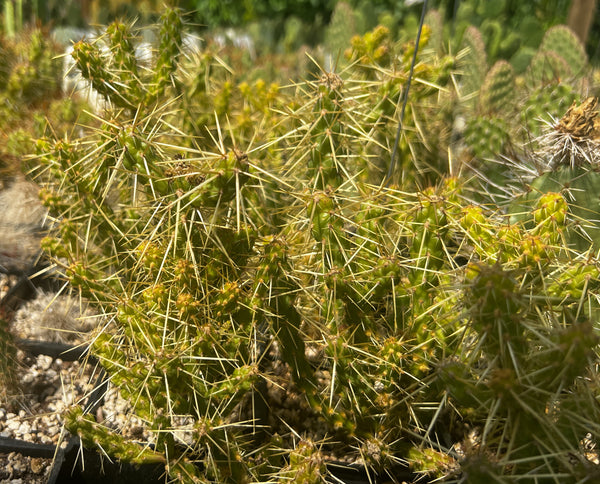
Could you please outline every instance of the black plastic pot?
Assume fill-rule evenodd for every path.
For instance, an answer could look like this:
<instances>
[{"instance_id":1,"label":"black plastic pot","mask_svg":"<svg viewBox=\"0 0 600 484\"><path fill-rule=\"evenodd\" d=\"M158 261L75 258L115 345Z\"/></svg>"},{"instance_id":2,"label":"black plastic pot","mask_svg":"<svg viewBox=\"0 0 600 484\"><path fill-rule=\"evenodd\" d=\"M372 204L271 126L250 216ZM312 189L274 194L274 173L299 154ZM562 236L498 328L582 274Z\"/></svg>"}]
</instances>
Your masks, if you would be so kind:
<instances>
[{"instance_id":1,"label":"black plastic pot","mask_svg":"<svg viewBox=\"0 0 600 484\"><path fill-rule=\"evenodd\" d=\"M58 290L63 283L57 280L52 274L48 272L48 266L45 264L39 264L26 271L17 273L5 272L5 273L18 276L18 280L8 291L0 301L0 315L6 319L10 319L23 303L28 301L34 299L39 289L50 290Z\"/></svg>"},{"instance_id":2,"label":"black plastic pot","mask_svg":"<svg viewBox=\"0 0 600 484\"><path fill-rule=\"evenodd\" d=\"M164 465L136 465L111 461L94 450L81 448L79 437L72 437L65 449L60 449L55 460L47 484L103 484L108 482L116 484L125 484L129 483L144 484L165 483Z\"/></svg>"},{"instance_id":3,"label":"black plastic pot","mask_svg":"<svg viewBox=\"0 0 600 484\"><path fill-rule=\"evenodd\" d=\"M105 457L93 450L83 449L83 456L79 444L79 438L74 438L55 461L48 484L97 484L109 482L115 484L127 484L131 483L142 484L161 484L165 482L165 472L164 465L158 464L137 465L110 461ZM393 482L416 482L419 476L412 473L403 467L391 469L383 475L376 475L372 472L368 473L362 466L350 466L335 462L327 465L329 476L328 481L332 484L381 484ZM86 466L81 466L82 458ZM426 483L422 479L418 482Z\"/></svg>"}]
</instances>

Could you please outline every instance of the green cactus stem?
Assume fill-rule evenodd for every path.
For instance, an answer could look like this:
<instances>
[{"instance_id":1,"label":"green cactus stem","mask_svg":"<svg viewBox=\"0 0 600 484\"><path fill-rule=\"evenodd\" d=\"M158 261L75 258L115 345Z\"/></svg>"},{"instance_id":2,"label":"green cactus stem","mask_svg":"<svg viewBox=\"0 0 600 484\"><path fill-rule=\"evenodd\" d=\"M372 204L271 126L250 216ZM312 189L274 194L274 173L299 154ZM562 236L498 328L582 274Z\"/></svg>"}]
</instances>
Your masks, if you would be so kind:
<instances>
[{"instance_id":1,"label":"green cactus stem","mask_svg":"<svg viewBox=\"0 0 600 484\"><path fill-rule=\"evenodd\" d=\"M497 113L503 110L510 110L510 106L516 85L514 71L511 65L505 61L498 61L492 67L487 74L482 84L479 96L479 105L480 111L485 112Z\"/></svg>"},{"instance_id":2,"label":"green cactus stem","mask_svg":"<svg viewBox=\"0 0 600 484\"><path fill-rule=\"evenodd\" d=\"M581 42L573 32L567 27L563 25L558 25L547 30L542 40L539 50L541 52L554 53L564 59L568 67L570 73L574 76L581 74L587 65L587 55L584 47Z\"/></svg>"}]
</instances>

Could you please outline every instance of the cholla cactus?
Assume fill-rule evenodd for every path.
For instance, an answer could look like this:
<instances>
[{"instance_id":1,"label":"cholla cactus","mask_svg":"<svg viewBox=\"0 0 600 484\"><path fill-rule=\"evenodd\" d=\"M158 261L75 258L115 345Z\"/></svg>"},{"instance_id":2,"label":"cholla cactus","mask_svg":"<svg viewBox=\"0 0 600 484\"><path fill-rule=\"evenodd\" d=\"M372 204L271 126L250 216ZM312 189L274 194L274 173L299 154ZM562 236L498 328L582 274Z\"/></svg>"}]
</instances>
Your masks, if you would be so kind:
<instances>
[{"instance_id":1,"label":"cholla cactus","mask_svg":"<svg viewBox=\"0 0 600 484\"><path fill-rule=\"evenodd\" d=\"M363 64L340 74L324 71L319 79L286 88L267 88L268 83L237 83L231 76L199 84L189 80L178 62L168 67L175 89L165 88L166 106L120 106L86 141L45 139L38 142L43 199L58 224L43 245L74 287L106 313L108 324L93 335L90 348L151 435L153 448L128 441L117 430L99 424L75 405L67 414L67 427L84 441L126 461L163 463L170 478L182 482L267 482L291 480L326 482L325 455L343 451L378 472L408 460L416 471L442 476L457 473L498 477L586 476L585 457L580 468L569 463L586 432L597 429L595 350L598 335L590 322L597 311L598 265L594 258L564 242L576 228L566 196L549 192L530 206L532 220L508 222L500 213L466 202L461 178L441 177L430 187L414 191L415 168L393 188L380 187L381 165L372 161L385 155L395 130L390 129L408 67L401 55L390 70L383 63L392 58L386 32L380 29L354 42L354 54ZM182 140L196 113L205 113L216 104L230 115L227 127L207 116L202 139ZM129 62L127 54L95 67L107 86L121 75L124 85L134 79L112 70ZM425 79L441 79L448 65L423 61L415 71ZM144 100L155 99L156 77L151 73L138 84ZM432 101L431 81L413 94L415 103ZM419 138L410 130L403 151L407 172L412 162L410 146ZM296 403L288 416L281 413L281 399ZM197 68L210 74L210 58L204 57ZM454 445L464 448L463 457L447 450ZM568 426L575 413L588 416ZM224 92L222 99L211 99L210 92ZM469 440L465 420L477 437ZM258 120L253 131L247 117ZM110 32L122 36L118 24Z\"/></svg>"},{"instance_id":2,"label":"cholla cactus","mask_svg":"<svg viewBox=\"0 0 600 484\"><path fill-rule=\"evenodd\" d=\"M10 73L7 79L6 92L15 99L31 103L35 103L55 94L59 87L60 69L60 62L53 57L57 49L41 31L36 30L23 35L21 42L14 46L14 57L6 59L9 64Z\"/></svg>"},{"instance_id":3,"label":"cholla cactus","mask_svg":"<svg viewBox=\"0 0 600 484\"><path fill-rule=\"evenodd\" d=\"M176 9L167 9L161 18L159 53L151 79L146 79L143 70L138 67L130 26L117 21L109 26L104 36L94 43L79 41L73 45L72 56L83 77L88 80L96 91L114 106L131 109L143 106L152 107L160 97L164 95L166 88L175 84L173 76L178 56L182 48L181 19ZM103 48L105 42L107 49Z\"/></svg>"},{"instance_id":4,"label":"cholla cactus","mask_svg":"<svg viewBox=\"0 0 600 484\"><path fill-rule=\"evenodd\" d=\"M580 259L565 246L563 237L573 227L567 216L568 206L561 194L549 193L539 199L533 210L535 225L530 228L514 225L493 228L480 209L471 208L466 211L463 225L474 242L477 255L488 262L469 265L465 274L470 285L465 293L472 328L479 336L476 350L470 357L487 353L485 368L480 368L486 375L476 386L469 376L473 374L472 367L454 364L445 368L445 380L452 395L477 413L483 407L495 413L482 430L481 447L498 449L503 458L499 461L481 464L490 475L498 475L498 466L513 466L513 472L536 475L535 466L551 454L552 458L544 464L552 472L564 471L570 476L585 475L588 471L576 468L568 459L568 448L576 449L585 434L585 426L571 422L575 428L567 429L556 421L569 420L571 400L566 388L576 388L578 405L585 405L579 399L593 391L595 384L578 387L577 378L588 371L598 336L592 326L590 318L597 310L594 300L598 285L598 264L595 259ZM470 476L474 471L467 459L465 473ZM595 413L594 409L586 408L587 416ZM524 419L515 417L523 413L528 416ZM534 442L545 442L540 447Z\"/></svg>"}]
</instances>

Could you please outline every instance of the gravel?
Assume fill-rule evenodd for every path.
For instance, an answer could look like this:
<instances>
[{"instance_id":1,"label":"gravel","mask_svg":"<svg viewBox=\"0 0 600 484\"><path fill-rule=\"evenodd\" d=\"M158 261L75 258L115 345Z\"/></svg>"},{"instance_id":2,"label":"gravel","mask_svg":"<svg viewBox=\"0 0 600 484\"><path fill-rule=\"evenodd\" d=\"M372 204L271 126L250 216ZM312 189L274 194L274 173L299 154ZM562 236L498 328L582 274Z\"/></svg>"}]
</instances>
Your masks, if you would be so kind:
<instances>
[{"instance_id":1,"label":"gravel","mask_svg":"<svg viewBox=\"0 0 600 484\"><path fill-rule=\"evenodd\" d=\"M57 445L63 438L61 413L71 404L83 401L94 386L96 371L93 365L86 365L76 361L67 361L42 354L33 356L19 349L16 354L16 372L18 376L17 388L11 390L11 398L0 402L0 437L33 443ZM40 292L37 298L23 305L14 316L10 326L13 337L46 341L57 341L75 344L84 342L86 333L95 325L90 309L83 305L75 304L75 299L69 296ZM25 456L15 451L8 454L0 454L0 483L46 483L51 467L52 459ZM17 281L16 277L0 274L0 298Z\"/></svg>"}]
</instances>

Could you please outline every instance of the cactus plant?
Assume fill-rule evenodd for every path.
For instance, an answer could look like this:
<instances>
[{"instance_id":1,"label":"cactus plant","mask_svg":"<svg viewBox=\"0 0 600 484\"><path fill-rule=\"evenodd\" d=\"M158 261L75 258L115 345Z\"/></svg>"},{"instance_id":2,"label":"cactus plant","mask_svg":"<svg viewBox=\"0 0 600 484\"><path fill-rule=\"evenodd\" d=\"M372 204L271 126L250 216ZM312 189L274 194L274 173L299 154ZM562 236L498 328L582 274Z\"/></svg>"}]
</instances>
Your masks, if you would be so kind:
<instances>
[{"instance_id":1,"label":"cactus plant","mask_svg":"<svg viewBox=\"0 0 600 484\"><path fill-rule=\"evenodd\" d=\"M465 131L465 141L469 147L478 158L483 159L488 159L493 157L504 151L505 144L509 142L508 126L502 119L493 117L482 116L468 119Z\"/></svg>"},{"instance_id":2,"label":"cactus plant","mask_svg":"<svg viewBox=\"0 0 600 484\"><path fill-rule=\"evenodd\" d=\"M529 215L523 213L528 207L549 192L563 193L568 202L570 216L579 227L573 232L564 234L567 242L582 250L591 245L597 247L600 235L597 225L600 209L595 194L600 180L594 168L598 151L597 102L596 98L589 98L580 105L574 103L560 120L555 127L551 128L543 139L544 145L541 152L544 159L544 166L547 171L541 174L530 183L530 191L513 204L511 209L516 219L528 219Z\"/></svg>"},{"instance_id":3,"label":"cactus plant","mask_svg":"<svg viewBox=\"0 0 600 484\"><path fill-rule=\"evenodd\" d=\"M261 405L271 400L264 389L272 363L267 352L271 346L289 370L288 382L324 424L326 433L371 449L373 465L383 466L394 458L389 439L403 431L392 426L396 415L411 415L405 405L395 408L404 380L401 360L374 371L381 384L372 385L353 364L357 356L375 363L381 350L398 352L402 345L393 335L395 331L418 332L421 348L415 351L407 371L431 372L428 361L436 352L428 340L445 336L441 329L430 331L413 322L403 303L411 298L409 286L429 282L418 293L425 308L432 298L428 289L440 283L426 268L439 266L446 240L443 208L433 192L424 196L417 221L393 220L376 199L368 203L353 174L368 170L368 149L380 150L365 133L356 138L351 130L357 119L371 120L370 102L351 94L361 85L368 99L377 99L381 92L376 82L363 82L380 68L369 63L360 67L361 78L348 86L338 74L324 72L318 82L307 82L292 100L264 83L240 84L221 110L236 115L240 99L264 124L273 114L264 100L276 96L292 118L291 130L256 150L242 151L246 137L224 133L218 121L207 127L213 139L181 145L168 126L191 119L195 102L208 100L197 85L189 84L181 71L173 74L175 89L167 82L163 95L174 95L181 86L195 88L194 94L186 93L177 117L151 106L162 99L151 90L157 83L153 74L129 76L135 65L126 25L116 23L106 31L112 46L103 62L99 62L100 48L81 43L74 51L79 65L118 110L102 124L89 144L57 139L41 139L37 144L47 183L42 198L58 222L55 234L42 242L75 287L102 308L113 321L92 340L93 351L154 436L154 452L137 449L75 407L66 415L67 426L89 445L94 441L120 459L165 462L172 477L223 480L261 479L271 472L250 456L249 446L264 432ZM401 229L420 267L412 271L396 267L396 250L378 224L386 222ZM177 437L180 418L193 418L192 442L182 443ZM376 398L382 384L389 395L378 403L375 415L365 411ZM291 469L284 467L282 477L299 472L303 459L290 458ZM266 136L282 128L282 120L265 123ZM268 433L265 454L283 445ZM351 400L343 384L347 376L360 399ZM311 351L325 355L325 362L315 365L305 354ZM389 407L393 410L382 426L376 414ZM368 437L382 450L378 454L361 439ZM169 13L162 18L167 33L172 19ZM376 122L389 121L393 108ZM388 290L397 290L397 299L389 300ZM355 226L356 240L348 230L347 225ZM74 187L70 197L61 187ZM280 159L284 146L288 161ZM290 455L304 455L298 447Z\"/></svg>"},{"instance_id":4,"label":"cactus plant","mask_svg":"<svg viewBox=\"0 0 600 484\"><path fill-rule=\"evenodd\" d=\"M469 27L464 34L463 42L467 50L460 62L459 65L464 71L463 75L464 79L463 84L464 96L469 96L478 91L485 78L486 73L488 69L487 56L482 36L478 29L474 27Z\"/></svg>"},{"instance_id":5,"label":"cactus plant","mask_svg":"<svg viewBox=\"0 0 600 484\"><path fill-rule=\"evenodd\" d=\"M128 42L115 43L107 62L95 63L94 47L78 46L79 64L89 63L114 108L86 139L46 137L37 142L41 196L57 224L42 245L72 286L106 314L109 322L92 336L91 350L150 434L152 446L126 440L117 428L102 425L76 404L66 414L67 429L120 460L163 463L170 479L180 482L327 482L326 457L344 454L382 474L402 461L435 478L541 479L550 476L568 482L591 478L596 470L580 449L587 432L597 432L597 331L592 322L598 312L599 266L589 246L571 243L571 234L582 235L583 212L575 215L572 199L551 189L528 202L527 217L510 219L499 207L473 204L462 178L439 175L431 185L415 188L425 177L414 168L420 129L418 108L410 112L402 151L404 172L391 187L381 186L381 159L389 154L397 105L413 51L402 45L397 56L383 27L353 41L350 58L358 62L339 73L322 71L318 78L284 88L264 82L238 82L234 75L212 70L214 57L200 55L195 71L178 55L135 80L119 70L130 62ZM409 98L414 105L434 106L439 93L432 85L448 73L448 64L424 56L414 69L424 82ZM180 26L172 9L161 19L166 46L174 49ZM129 34L115 23L109 34L127 40ZM490 86L488 101L500 115L500 104ZM117 83L125 87L118 95L109 88ZM295 406L283 413L282 400ZM223 116L205 116L218 107ZM208 78L198 83L199 70Z\"/></svg>"},{"instance_id":6,"label":"cactus plant","mask_svg":"<svg viewBox=\"0 0 600 484\"><path fill-rule=\"evenodd\" d=\"M545 34L539 48L540 52L554 52L565 61L572 76L580 75L587 65L587 56L584 48L577 36L567 27L563 25L559 25L549 29Z\"/></svg>"},{"instance_id":7,"label":"cactus plant","mask_svg":"<svg viewBox=\"0 0 600 484\"><path fill-rule=\"evenodd\" d=\"M342 54L349 44L352 37L357 34L355 15L351 7L347 3L342 1L337 3L331 17L330 22L324 34L324 42L333 59L338 60L338 58L343 60Z\"/></svg>"},{"instance_id":8,"label":"cactus plant","mask_svg":"<svg viewBox=\"0 0 600 484\"><path fill-rule=\"evenodd\" d=\"M511 95L514 91L516 86L514 71L511 65L505 61L499 61L493 65L487 74L481 86L479 96L480 110L484 112L498 112L502 110L510 110Z\"/></svg>"}]
</instances>

